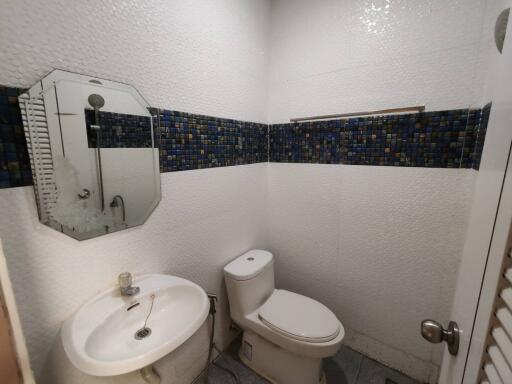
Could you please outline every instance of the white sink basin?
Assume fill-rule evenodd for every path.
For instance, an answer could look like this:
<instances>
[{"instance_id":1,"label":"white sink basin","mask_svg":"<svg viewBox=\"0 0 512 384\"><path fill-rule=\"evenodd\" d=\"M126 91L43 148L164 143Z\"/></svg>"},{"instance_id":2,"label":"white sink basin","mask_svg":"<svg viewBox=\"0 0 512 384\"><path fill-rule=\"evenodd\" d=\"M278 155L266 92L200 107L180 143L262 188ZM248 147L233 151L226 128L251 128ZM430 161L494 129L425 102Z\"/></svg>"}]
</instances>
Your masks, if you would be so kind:
<instances>
[{"instance_id":1,"label":"white sink basin","mask_svg":"<svg viewBox=\"0 0 512 384\"><path fill-rule=\"evenodd\" d=\"M177 348L198 330L208 316L209 304L207 295L201 287L187 280L174 276L153 274L142 276L133 280L133 286L140 286L140 292L133 296L121 296L118 288L113 288L101 293L86 303L70 318L63 324L62 333L63 346L71 362L80 370L91 375L100 376L113 376L133 371L151 364ZM153 306L146 327L152 330L149 335L141 339L135 337L136 333L143 328L145 320L151 308L152 300Z\"/></svg>"}]
</instances>

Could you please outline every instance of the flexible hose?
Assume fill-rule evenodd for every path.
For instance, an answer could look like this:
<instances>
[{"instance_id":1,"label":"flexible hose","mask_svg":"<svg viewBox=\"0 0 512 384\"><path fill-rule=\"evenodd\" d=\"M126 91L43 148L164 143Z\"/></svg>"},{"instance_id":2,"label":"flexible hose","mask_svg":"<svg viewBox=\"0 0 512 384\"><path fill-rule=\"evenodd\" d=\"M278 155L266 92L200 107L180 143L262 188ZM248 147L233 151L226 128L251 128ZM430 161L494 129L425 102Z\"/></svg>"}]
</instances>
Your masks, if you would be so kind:
<instances>
[{"instance_id":1,"label":"flexible hose","mask_svg":"<svg viewBox=\"0 0 512 384\"><path fill-rule=\"evenodd\" d=\"M229 369L218 364L214 360L210 363L212 355L214 348L218 352L220 356L223 356L221 351L217 347L214 342L215 327L216 317L216 311L215 304L216 296L212 295L209 295L210 301L210 310L209 314L213 320L211 321L212 325L210 335L210 339L208 357L206 371L206 384L210 383L209 374L209 370L211 365L215 365L217 368L221 369L229 374L234 380L235 384L240 384L239 378L234 372Z\"/></svg>"},{"instance_id":2,"label":"flexible hose","mask_svg":"<svg viewBox=\"0 0 512 384\"><path fill-rule=\"evenodd\" d=\"M208 384L209 382L209 371L211 364L210 365L212 353L214 348L214 342L215 322L215 313L212 314L210 310L210 314L212 318L212 326L210 334L210 338L208 356L206 370L206 376L207 378L206 383Z\"/></svg>"}]
</instances>

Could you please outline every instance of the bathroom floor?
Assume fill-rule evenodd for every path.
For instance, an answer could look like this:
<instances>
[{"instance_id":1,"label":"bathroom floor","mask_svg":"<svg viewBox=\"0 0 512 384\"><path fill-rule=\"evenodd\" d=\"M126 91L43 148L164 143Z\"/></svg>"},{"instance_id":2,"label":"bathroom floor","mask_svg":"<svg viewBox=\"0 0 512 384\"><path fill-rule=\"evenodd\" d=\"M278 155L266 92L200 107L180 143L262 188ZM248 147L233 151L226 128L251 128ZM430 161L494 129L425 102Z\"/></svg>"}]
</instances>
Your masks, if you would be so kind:
<instances>
[{"instance_id":1,"label":"bathroom floor","mask_svg":"<svg viewBox=\"0 0 512 384\"><path fill-rule=\"evenodd\" d=\"M327 384L418 384L420 383L361 354L343 346L335 356L324 361L324 369L327 379ZM235 341L226 352L225 352L216 360L217 364L229 368L237 374L241 384L268 384L268 382L246 367L237 356L237 352L240 341ZM209 375L209 382L206 381L206 377L204 374L193 384L226 384L235 383L234 379L226 372L212 365Z\"/></svg>"}]
</instances>

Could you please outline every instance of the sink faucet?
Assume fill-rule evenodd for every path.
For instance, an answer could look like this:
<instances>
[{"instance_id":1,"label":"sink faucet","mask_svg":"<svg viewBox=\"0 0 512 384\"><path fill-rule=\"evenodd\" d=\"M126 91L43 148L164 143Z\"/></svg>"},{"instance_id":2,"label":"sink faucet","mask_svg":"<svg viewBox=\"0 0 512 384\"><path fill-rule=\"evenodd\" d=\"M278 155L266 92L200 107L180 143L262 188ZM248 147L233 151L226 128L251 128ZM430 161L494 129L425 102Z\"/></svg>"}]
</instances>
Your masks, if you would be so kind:
<instances>
[{"instance_id":1,"label":"sink faucet","mask_svg":"<svg viewBox=\"0 0 512 384\"><path fill-rule=\"evenodd\" d=\"M132 296L136 294L140 291L140 288L136 286L132 286L132 275L128 272L124 272L119 275L118 279L120 288L121 296Z\"/></svg>"}]
</instances>

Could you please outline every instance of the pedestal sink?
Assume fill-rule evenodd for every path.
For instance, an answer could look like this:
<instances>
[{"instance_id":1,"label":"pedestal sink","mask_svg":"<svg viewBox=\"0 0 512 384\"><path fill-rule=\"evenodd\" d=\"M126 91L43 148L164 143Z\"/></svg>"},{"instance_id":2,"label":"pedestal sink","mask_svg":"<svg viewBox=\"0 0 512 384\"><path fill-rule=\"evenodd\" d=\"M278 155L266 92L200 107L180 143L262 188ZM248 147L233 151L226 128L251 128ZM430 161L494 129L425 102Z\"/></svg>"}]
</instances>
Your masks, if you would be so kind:
<instances>
[{"instance_id":1,"label":"pedestal sink","mask_svg":"<svg viewBox=\"0 0 512 384\"><path fill-rule=\"evenodd\" d=\"M70 318L63 324L62 333L63 346L71 362L79 369L88 374L98 376L112 376L134 371L149 365L176 349L198 330L208 315L209 301L206 293L202 288L190 281L174 276L153 274L142 276L134 280L133 285L140 287L140 292L133 296L121 296L118 288L112 288L101 293L86 303Z\"/></svg>"}]
</instances>

